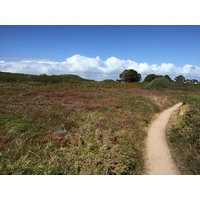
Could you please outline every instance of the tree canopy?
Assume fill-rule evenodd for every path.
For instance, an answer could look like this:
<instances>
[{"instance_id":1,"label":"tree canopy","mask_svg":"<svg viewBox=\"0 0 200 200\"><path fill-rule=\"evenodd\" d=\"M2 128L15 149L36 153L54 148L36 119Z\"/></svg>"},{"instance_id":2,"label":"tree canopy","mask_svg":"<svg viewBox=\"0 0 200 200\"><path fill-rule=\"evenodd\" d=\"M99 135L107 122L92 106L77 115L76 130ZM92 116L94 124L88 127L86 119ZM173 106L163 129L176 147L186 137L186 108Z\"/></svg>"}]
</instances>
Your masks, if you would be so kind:
<instances>
[{"instance_id":1,"label":"tree canopy","mask_svg":"<svg viewBox=\"0 0 200 200\"><path fill-rule=\"evenodd\" d=\"M131 82L139 82L141 79L141 74L140 74L136 71L132 69L128 69L130 70L124 70L119 76L121 80L122 81L130 83Z\"/></svg>"},{"instance_id":2,"label":"tree canopy","mask_svg":"<svg viewBox=\"0 0 200 200\"><path fill-rule=\"evenodd\" d=\"M186 81L184 76L182 75L178 75L180 76L175 77L175 82L180 83L184 83Z\"/></svg>"}]
</instances>

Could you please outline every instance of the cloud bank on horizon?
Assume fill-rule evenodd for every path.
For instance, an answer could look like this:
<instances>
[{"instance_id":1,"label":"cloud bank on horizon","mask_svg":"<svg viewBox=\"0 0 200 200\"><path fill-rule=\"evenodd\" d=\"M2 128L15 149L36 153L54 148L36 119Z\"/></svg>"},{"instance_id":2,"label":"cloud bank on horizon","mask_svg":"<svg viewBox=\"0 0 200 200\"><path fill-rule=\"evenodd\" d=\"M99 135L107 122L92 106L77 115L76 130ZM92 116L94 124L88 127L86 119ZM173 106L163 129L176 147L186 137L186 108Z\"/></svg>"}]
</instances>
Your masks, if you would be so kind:
<instances>
[{"instance_id":1,"label":"cloud bank on horizon","mask_svg":"<svg viewBox=\"0 0 200 200\"><path fill-rule=\"evenodd\" d=\"M115 80L119 78L119 74L123 72L126 69L133 69L142 75L143 80L146 75L150 74L165 75L169 75L173 79L179 75L183 75L187 79L196 79L200 81L200 66L196 66L188 64L181 67L178 67L171 63L163 63L159 65L156 64L140 63L130 60L122 60L118 58L114 57L107 58L106 60L103 60L98 56L94 58L86 57L77 54L68 58L63 62L58 62L46 60L37 60L31 59L16 61L10 61L0 60L0 71L5 72L21 73L30 74L37 74L35 75L43 74L52 75L69 74L73 74L78 75L84 78L100 81L107 79L113 79Z\"/></svg>"}]
</instances>

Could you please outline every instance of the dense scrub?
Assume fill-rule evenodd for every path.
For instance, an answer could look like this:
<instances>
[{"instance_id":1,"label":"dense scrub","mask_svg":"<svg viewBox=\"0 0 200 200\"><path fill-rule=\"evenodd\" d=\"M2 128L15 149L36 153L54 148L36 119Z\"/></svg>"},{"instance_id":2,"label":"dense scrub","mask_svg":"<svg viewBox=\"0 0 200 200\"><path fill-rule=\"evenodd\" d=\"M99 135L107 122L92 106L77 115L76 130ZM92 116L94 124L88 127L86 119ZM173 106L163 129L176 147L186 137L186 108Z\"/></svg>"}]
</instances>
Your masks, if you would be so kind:
<instances>
[{"instance_id":1,"label":"dense scrub","mask_svg":"<svg viewBox=\"0 0 200 200\"><path fill-rule=\"evenodd\" d=\"M0 72L0 82L19 83L28 83L26 82L34 83L47 84L51 83L72 82L95 82L91 80L84 79L76 75L48 75L44 74L38 75L33 75L16 73L12 73Z\"/></svg>"}]
</instances>

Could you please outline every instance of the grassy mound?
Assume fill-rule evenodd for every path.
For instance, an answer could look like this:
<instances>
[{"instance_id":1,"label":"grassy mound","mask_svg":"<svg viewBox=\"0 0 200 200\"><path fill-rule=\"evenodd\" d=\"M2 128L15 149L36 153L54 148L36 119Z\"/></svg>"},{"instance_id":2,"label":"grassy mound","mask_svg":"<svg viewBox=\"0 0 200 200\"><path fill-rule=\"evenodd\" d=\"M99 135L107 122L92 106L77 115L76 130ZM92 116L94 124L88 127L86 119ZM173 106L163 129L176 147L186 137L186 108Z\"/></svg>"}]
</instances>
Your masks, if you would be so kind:
<instances>
[{"instance_id":1,"label":"grassy mound","mask_svg":"<svg viewBox=\"0 0 200 200\"><path fill-rule=\"evenodd\" d=\"M145 86L146 89L159 90L167 89L170 85L171 84L169 80L170 79L168 79L164 77L160 77L162 78L157 78L155 79Z\"/></svg>"},{"instance_id":2,"label":"grassy mound","mask_svg":"<svg viewBox=\"0 0 200 200\"><path fill-rule=\"evenodd\" d=\"M106 79L100 82L104 83L118 83L112 79Z\"/></svg>"}]
</instances>

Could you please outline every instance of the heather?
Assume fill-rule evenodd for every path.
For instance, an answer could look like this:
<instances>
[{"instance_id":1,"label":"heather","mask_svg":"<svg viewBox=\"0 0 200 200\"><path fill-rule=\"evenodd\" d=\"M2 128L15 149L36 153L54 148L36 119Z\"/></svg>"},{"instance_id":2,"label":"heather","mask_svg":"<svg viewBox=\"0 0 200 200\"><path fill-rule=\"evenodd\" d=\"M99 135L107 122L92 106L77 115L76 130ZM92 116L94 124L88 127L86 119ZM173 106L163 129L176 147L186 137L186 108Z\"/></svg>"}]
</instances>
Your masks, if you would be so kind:
<instances>
[{"instance_id":1,"label":"heather","mask_svg":"<svg viewBox=\"0 0 200 200\"><path fill-rule=\"evenodd\" d=\"M0 174L142 174L144 170L144 159L145 141L146 133L145 129L149 124L154 114L173 104L174 100L170 99L170 92L150 91L141 89L141 85L137 83L133 84L126 84L116 83L112 84L98 83L63 83L51 84L19 83L2 83L0 90L1 95L0 102L0 158L1 162L0 169Z\"/></svg>"}]
</instances>

